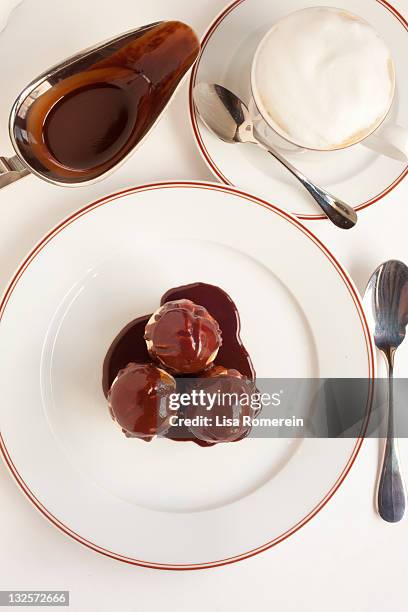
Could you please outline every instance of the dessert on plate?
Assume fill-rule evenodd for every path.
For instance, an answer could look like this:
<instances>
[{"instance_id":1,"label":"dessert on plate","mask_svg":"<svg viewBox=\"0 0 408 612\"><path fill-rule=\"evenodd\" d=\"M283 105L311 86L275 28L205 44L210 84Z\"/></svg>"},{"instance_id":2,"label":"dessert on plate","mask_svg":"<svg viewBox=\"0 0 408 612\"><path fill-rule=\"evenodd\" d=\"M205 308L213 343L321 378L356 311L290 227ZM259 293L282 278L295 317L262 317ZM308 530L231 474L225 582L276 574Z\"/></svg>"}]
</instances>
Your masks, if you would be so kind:
<instances>
[{"instance_id":1,"label":"dessert on plate","mask_svg":"<svg viewBox=\"0 0 408 612\"><path fill-rule=\"evenodd\" d=\"M242 406L238 398L256 393L255 372L250 358L240 338L240 320L237 308L226 292L215 286L204 283L195 283L171 289L162 296L160 307L152 314L140 317L129 323L116 337L106 355L103 368L103 388L112 417L119 425L126 436L149 441L158 436L176 440L187 440L203 446L240 440L248 435L251 429L247 419L257 414L249 405Z\"/></svg>"}]
</instances>

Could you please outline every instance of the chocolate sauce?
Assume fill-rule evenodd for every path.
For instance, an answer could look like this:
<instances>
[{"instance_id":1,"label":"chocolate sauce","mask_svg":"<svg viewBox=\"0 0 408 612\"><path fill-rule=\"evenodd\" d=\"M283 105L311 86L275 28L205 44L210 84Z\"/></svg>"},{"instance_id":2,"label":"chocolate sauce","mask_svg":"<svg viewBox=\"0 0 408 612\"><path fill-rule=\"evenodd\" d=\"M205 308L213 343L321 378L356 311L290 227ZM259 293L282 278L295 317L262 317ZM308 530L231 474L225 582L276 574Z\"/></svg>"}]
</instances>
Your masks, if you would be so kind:
<instances>
[{"instance_id":1,"label":"chocolate sauce","mask_svg":"<svg viewBox=\"0 0 408 612\"><path fill-rule=\"evenodd\" d=\"M121 426L124 433L127 437L135 437L149 441L156 435L163 436L169 431L172 412L167 401L168 395L176 391L176 384L175 379L158 368L153 363L141 364L132 363L119 372L117 380L110 390L108 399L111 414L115 421Z\"/></svg>"},{"instance_id":2,"label":"chocolate sauce","mask_svg":"<svg viewBox=\"0 0 408 612\"><path fill-rule=\"evenodd\" d=\"M151 315L147 315L138 318L132 321L122 329L111 345L106 355L103 366L103 374L102 387L106 398L110 388L119 371L132 362L139 363L147 363L151 361L144 338L145 327Z\"/></svg>"},{"instance_id":3,"label":"chocolate sauce","mask_svg":"<svg viewBox=\"0 0 408 612\"><path fill-rule=\"evenodd\" d=\"M218 287L204 283L195 283L171 289L164 294L161 300L161 305L168 302L181 299L188 299L199 305L204 306L218 323L222 334L222 344L213 365L221 365L226 368L238 370L242 375L254 381L256 376L250 357L240 338L240 320L238 311L234 303L227 293ZM145 327L152 314L149 314L138 318L126 325L114 340L106 355L103 366L103 376L102 387L106 398L110 388L119 371L127 366L130 362L145 363L151 361L149 356L144 338ZM198 440L185 427L174 427L166 434L167 438L174 440L193 441L201 446L211 446L212 444ZM187 379L186 374L175 378Z\"/></svg>"},{"instance_id":4,"label":"chocolate sauce","mask_svg":"<svg viewBox=\"0 0 408 612\"><path fill-rule=\"evenodd\" d=\"M244 376L253 380L255 379L255 372L250 358L240 338L240 321L238 311L234 303L227 293L218 287L203 283L195 283L168 290L161 299L161 305L170 301L182 299L188 299L199 305L204 306L218 323L222 334L222 345L213 364L237 370ZM114 340L108 351L103 364L103 390L106 397L109 389L119 370L125 367L129 362L145 363L150 361L144 337L145 327L151 315L149 314L138 318L126 325Z\"/></svg>"},{"instance_id":5,"label":"chocolate sauce","mask_svg":"<svg viewBox=\"0 0 408 612\"><path fill-rule=\"evenodd\" d=\"M236 369L244 376L250 379L255 380L255 371L249 355L240 338L240 317L236 306L228 294L218 287L204 283L195 283L168 290L163 296L160 304L179 299L188 299L197 304L205 307L218 323L222 333L222 343L214 363L216 365L221 365L228 369Z\"/></svg>"},{"instance_id":6,"label":"chocolate sauce","mask_svg":"<svg viewBox=\"0 0 408 612\"><path fill-rule=\"evenodd\" d=\"M212 364L222 342L221 331L218 323L202 305L198 305L189 300L180 299L175 301L169 301L161 305L147 325L144 337L152 360L158 362L169 372L181 375L198 375Z\"/></svg>"},{"instance_id":7,"label":"chocolate sauce","mask_svg":"<svg viewBox=\"0 0 408 612\"><path fill-rule=\"evenodd\" d=\"M54 84L32 103L24 119L17 117L14 133L17 144L25 158L35 169L51 178L65 182L79 182L93 179L107 171L127 155L147 133L157 119L169 100L181 79L194 62L199 52L199 43L193 31L181 22L173 21L153 24L118 38L64 67L52 77Z\"/></svg>"},{"instance_id":8,"label":"chocolate sauce","mask_svg":"<svg viewBox=\"0 0 408 612\"><path fill-rule=\"evenodd\" d=\"M98 84L81 88L67 95L51 109L44 125L44 137L46 146L56 161L66 167L86 171L91 168L109 163L118 152L122 151L130 140L136 125L139 107L144 95L148 94L149 86L140 75L134 79L132 91L127 91L111 84Z\"/></svg>"}]
</instances>

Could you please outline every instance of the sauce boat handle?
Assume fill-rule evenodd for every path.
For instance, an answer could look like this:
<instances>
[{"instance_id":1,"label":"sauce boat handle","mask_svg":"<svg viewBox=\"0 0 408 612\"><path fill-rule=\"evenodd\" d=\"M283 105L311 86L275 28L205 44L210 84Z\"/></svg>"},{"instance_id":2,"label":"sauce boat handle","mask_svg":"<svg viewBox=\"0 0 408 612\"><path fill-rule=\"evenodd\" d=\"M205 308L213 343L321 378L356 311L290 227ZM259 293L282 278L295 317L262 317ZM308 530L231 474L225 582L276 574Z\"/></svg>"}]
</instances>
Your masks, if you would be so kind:
<instances>
[{"instance_id":1,"label":"sauce boat handle","mask_svg":"<svg viewBox=\"0 0 408 612\"><path fill-rule=\"evenodd\" d=\"M19 157L15 156L9 158L0 156L0 189L22 178L30 173L29 169L22 162Z\"/></svg>"}]
</instances>

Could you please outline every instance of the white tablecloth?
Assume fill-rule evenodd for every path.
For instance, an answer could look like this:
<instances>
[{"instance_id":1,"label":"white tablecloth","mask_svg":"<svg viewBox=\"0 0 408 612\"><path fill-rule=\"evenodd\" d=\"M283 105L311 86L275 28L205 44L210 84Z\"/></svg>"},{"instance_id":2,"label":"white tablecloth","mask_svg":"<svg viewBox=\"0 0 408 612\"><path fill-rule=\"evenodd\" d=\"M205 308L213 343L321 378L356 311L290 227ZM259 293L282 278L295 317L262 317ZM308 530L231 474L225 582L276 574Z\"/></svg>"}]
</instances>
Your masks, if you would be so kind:
<instances>
[{"instance_id":1,"label":"white tablecloth","mask_svg":"<svg viewBox=\"0 0 408 612\"><path fill-rule=\"evenodd\" d=\"M292 537L270 550L243 562L220 568L196 572L155 571L126 565L102 556L78 544L57 530L40 515L18 489L4 465L0 461L0 589L69 589L71 593L71 609L79 612L121 610L156 611L160 610L233 611L259 610L333 612L401 612L408 608L407 571L408 519L398 525L387 525L374 512L374 491L378 461L379 443L375 440L365 441L359 456L348 477L330 502L315 518ZM47 230L78 207L106 193L139 183L167 179L213 179L195 147L186 111L187 86L185 85L172 106L143 148L143 164L137 155L106 181L87 188L77 189L61 189L29 177L0 192L0 288L2 291L19 261ZM378 264L391 257L408 261L408 184L406 180L384 200L361 212L359 225L352 232L342 232L323 221L307 223L348 269L358 288L363 290L369 276ZM188 22L201 32L223 5L223 0L206 0L187 4L181 0L169 0L168 4L174 4L174 14ZM408 341L398 357L398 373L408 375ZM401 441L401 454L408 478L408 440ZM395 0L394 4L403 14L408 12L408 0ZM18 62L28 50L22 49L7 61ZM7 28L14 28L13 19ZM1 115L1 123L8 117Z\"/></svg>"}]
</instances>

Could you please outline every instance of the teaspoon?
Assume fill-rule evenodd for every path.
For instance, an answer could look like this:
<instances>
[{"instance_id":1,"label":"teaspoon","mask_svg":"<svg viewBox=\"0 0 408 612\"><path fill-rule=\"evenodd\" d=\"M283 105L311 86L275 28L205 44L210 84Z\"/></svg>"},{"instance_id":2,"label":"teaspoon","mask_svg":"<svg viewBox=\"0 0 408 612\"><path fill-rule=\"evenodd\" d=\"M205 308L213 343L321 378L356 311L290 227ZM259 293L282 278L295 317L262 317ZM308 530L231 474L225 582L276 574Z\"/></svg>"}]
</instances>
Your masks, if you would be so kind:
<instances>
[{"instance_id":1,"label":"teaspoon","mask_svg":"<svg viewBox=\"0 0 408 612\"><path fill-rule=\"evenodd\" d=\"M377 497L379 514L385 521L394 523L400 521L404 515L406 506L406 492L401 473L397 444L394 434L393 376L395 352L404 339L408 320L408 267L400 261L392 260L381 264L371 277L366 289L364 299L368 318L376 345L385 357L388 369L388 416L387 435Z\"/></svg>"},{"instance_id":2,"label":"teaspoon","mask_svg":"<svg viewBox=\"0 0 408 612\"><path fill-rule=\"evenodd\" d=\"M228 143L247 143L256 144L268 152L293 174L307 190L330 220L337 226L343 229L350 229L357 223L357 215L354 209L326 191L314 184L291 164L277 151L265 145L256 138L254 134L253 122L247 107L234 93L220 85L207 83L200 83L195 86L193 94L194 100L199 116L207 128L219 138Z\"/></svg>"}]
</instances>

